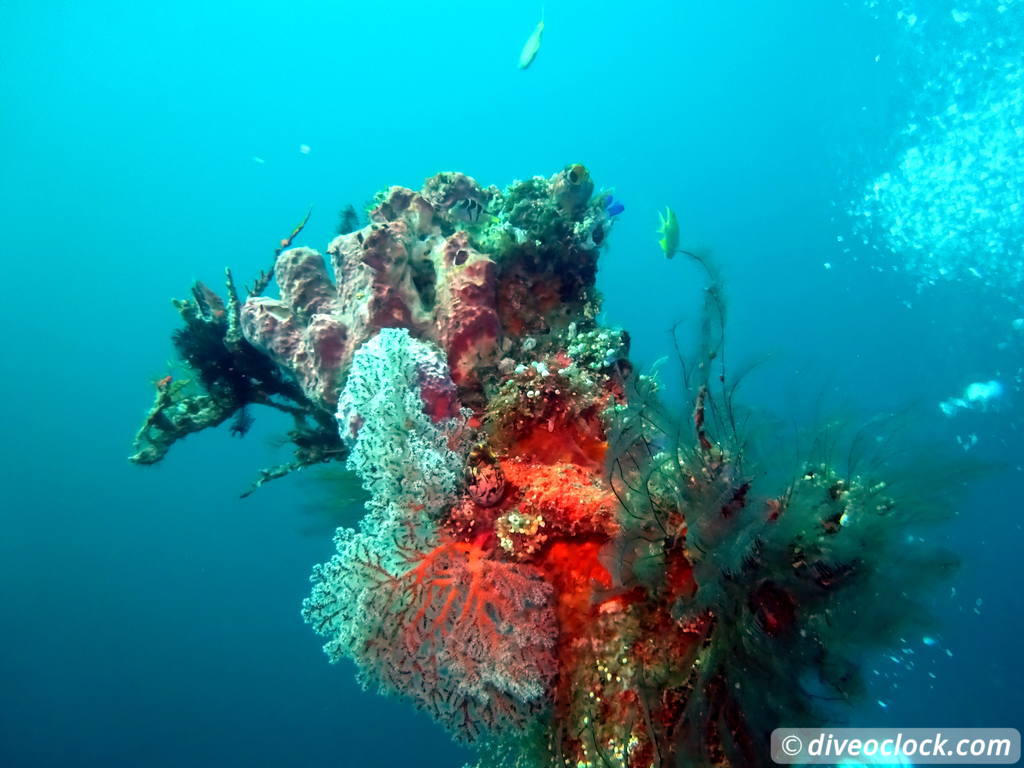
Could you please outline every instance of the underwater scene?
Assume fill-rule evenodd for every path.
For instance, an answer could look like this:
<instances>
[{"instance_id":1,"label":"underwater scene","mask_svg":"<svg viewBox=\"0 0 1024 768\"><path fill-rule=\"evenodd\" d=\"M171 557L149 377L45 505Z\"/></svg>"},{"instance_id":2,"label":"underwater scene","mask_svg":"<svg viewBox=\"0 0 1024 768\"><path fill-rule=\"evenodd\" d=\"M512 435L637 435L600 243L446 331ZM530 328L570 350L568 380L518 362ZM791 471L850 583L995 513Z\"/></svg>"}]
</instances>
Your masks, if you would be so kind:
<instances>
[{"instance_id":1,"label":"underwater scene","mask_svg":"<svg viewBox=\"0 0 1024 768\"><path fill-rule=\"evenodd\" d=\"M421 766L425 768L635 768L925 764L915 756L781 757L777 728L1020 728L1024 721L1024 505L1024 0L690 0L386 3L0 1L0 213L5 273L0 532L0 766Z\"/></svg>"}]
</instances>

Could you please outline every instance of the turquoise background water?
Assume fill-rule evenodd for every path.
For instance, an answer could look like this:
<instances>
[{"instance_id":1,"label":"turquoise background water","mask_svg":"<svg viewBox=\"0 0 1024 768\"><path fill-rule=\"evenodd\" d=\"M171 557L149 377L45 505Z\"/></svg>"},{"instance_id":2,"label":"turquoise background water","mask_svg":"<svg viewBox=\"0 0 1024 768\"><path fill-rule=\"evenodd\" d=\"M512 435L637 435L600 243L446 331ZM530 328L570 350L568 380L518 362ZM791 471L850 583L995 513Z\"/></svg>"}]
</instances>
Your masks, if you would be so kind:
<instances>
[{"instance_id":1,"label":"turquoise background water","mask_svg":"<svg viewBox=\"0 0 1024 768\"><path fill-rule=\"evenodd\" d=\"M791 423L811 425L834 405L863 415L909 407L922 437L994 468L973 486L956 519L934 535L963 553L963 571L938 593L944 627L934 647L911 635L896 659L867 659L874 686L854 724L1020 726L1022 720L1021 445L1021 286L955 280L928 287L846 213L873 178L893 166L929 72L945 71L935 52L962 41L913 37L892 4L807 0L688 2L547 2L543 48L529 71L516 69L519 49L542 14L532 3L183 2L171 4L5 0L0 3L0 232L4 283L0 361L0 765L458 765L468 756L408 704L359 691L349 666L330 667L298 612L311 566L331 552L330 525L307 510L318 489L306 478L285 479L239 501L257 467L276 463L282 421L264 412L245 441L221 431L190 438L155 469L127 465L130 440L171 357L172 296L184 297L194 278L219 286L226 265L244 282L268 265L277 243L313 203L314 217L298 242L323 249L334 232L338 210L394 183L415 187L438 170L460 170L497 186L580 161L626 205L600 266L606 322L631 330L636 361L648 365L669 351L667 328L699 317L700 275L690 264L660 256L654 233L657 209L669 204L679 213L685 245L710 248L727 278L729 358L746 362L770 355L742 396ZM944 418L937 405L970 382L1001 380L1006 391L995 407ZM944 4L920 2L922 16L947 13Z\"/></svg>"}]
</instances>

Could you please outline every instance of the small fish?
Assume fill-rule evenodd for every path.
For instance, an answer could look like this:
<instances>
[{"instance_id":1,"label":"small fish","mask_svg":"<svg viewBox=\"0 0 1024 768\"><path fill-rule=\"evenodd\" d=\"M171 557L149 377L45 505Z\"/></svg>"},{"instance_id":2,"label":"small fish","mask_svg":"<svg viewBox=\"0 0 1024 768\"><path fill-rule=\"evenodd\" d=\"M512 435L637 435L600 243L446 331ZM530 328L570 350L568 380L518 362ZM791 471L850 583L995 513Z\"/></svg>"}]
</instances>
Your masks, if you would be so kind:
<instances>
[{"instance_id":1,"label":"small fish","mask_svg":"<svg viewBox=\"0 0 1024 768\"><path fill-rule=\"evenodd\" d=\"M460 199L451 206L450 210L454 218L463 221L471 223L475 223L479 221L485 210L484 205L479 201L474 198L468 197Z\"/></svg>"},{"instance_id":2,"label":"small fish","mask_svg":"<svg viewBox=\"0 0 1024 768\"><path fill-rule=\"evenodd\" d=\"M619 215L625 210L625 206L620 202L616 200L609 194L606 206L606 211L609 216L612 217Z\"/></svg>"},{"instance_id":3,"label":"small fish","mask_svg":"<svg viewBox=\"0 0 1024 768\"><path fill-rule=\"evenodd\" d=\"M537 55L541 46L541 40L545 25L542 13L542 19L537 25L525 43L520 54L518 68L525 70L531 65Z\"/></svg>"},{"instance_id":4,"label":"small fish","mask_svg":"<svg viewBox=\"0 0 1024 768\"><path fill-rule=\"evenodd\" d=\"M679 227L678 220L675 213L670 207L666 207L664 215L659 211L659 225L658 234L662 235L659 244L667 258L672 258L675 253L679 250Z\"/></svg>"}]
</instances>

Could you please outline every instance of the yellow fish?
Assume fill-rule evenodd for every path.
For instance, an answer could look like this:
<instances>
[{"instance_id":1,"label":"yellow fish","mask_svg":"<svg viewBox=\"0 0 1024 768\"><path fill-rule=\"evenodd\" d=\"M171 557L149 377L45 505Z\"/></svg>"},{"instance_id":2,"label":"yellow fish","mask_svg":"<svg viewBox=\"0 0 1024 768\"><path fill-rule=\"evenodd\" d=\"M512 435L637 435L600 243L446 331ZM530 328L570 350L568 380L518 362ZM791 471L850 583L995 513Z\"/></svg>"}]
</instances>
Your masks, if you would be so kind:
<instances>
[{"instance_id":1,"label":"yellow fish","mask_svg":"<svg viewBox=\"0 0 1024 768\"><path fill-rule=\"evenodd\" d=\"M545 25L542 13L542 19L537 25L523 47L519 59L519 68L524 70L530 66L535 58L541 46L541 40Z\"/></svg>"},{"instance_id":2,"label":"yellow fish","mask_svg":"<svg viewBox=\"0 0 1024 768\"><path fill-rule=\"evenodd\" d=\"M667 258L671 258L679 249L679 227L678 220L675 213L670 207L666 207L665 214L659 213L659 225L658 234L662 235L659 244Z\"/></svg>"}]
</instances>

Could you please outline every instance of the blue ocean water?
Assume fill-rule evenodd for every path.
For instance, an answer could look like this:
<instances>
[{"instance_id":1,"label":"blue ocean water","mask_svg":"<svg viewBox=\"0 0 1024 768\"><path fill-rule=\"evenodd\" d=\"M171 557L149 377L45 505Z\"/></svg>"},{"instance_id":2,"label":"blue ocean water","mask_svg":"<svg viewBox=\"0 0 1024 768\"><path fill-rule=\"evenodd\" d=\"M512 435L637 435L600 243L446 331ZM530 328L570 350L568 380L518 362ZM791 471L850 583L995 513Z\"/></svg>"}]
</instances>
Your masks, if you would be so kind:
<instances>
[{"instance_id":1,"label":"blue ocean water","mask_svg":"<svg viewBox=\"0 0 1024 768\"><path fill-rule=\"evenodd\" d=\"M240 501L257 467L274 464L283 421L262 413L244 441L222 431L191 437L155 469L128 465L129 442L173 353L168 338L178 321L169 298L185 296L195 278L217 286L227 265L245 282L268 265L278 242L313 204L301 243L322 249L334 233L338 211L393 183L414 187L439 170L460 170L497 186L580 161L626 205L600 266L605 321L631 330L634 359L648 365L669 352L668 328L698 321L701 277L691 264L659 254L655 211L669 204L679 213L685 245L710 249L726 278L730 359L764 362L742 393L743 400L779 415L780 430L826 417L832 407L862 416L909 409L911 434L990 469L969 488L957 517L933 535L961 554L962 569L937 595L943 625L931 646L917 636L872 663L878 672L857 725L1021 726L1024 720L1021 522L1024 306L1021 282L1021 64L988 42L1021 30L1024 3L894 1L546 2L235 3L0 2L0 221L4 267L0 556L0 765L460 765L470 756L407 703L361 691L348 665L329 666L298 612L312 565L331 554L330 527L306 509L318 490L305 478L285 478ZM516 69L519 49L543 13L546 26L541 52L528 71ZM1003 393L983 405L964 396L968 384L996 380ZM946 236L956 231L978 234L964 250Z\"/></svg>"}]
</instances>

